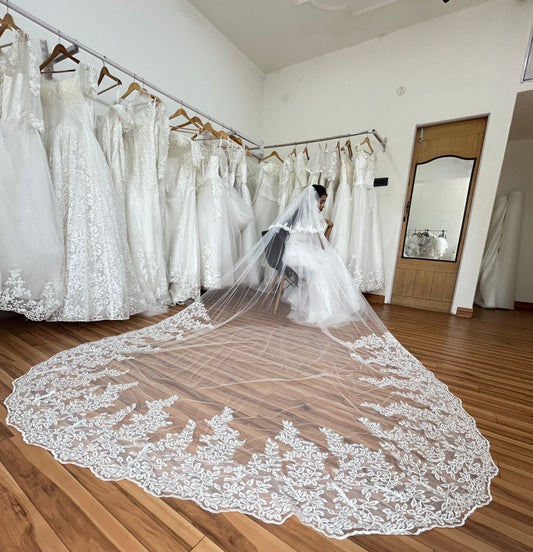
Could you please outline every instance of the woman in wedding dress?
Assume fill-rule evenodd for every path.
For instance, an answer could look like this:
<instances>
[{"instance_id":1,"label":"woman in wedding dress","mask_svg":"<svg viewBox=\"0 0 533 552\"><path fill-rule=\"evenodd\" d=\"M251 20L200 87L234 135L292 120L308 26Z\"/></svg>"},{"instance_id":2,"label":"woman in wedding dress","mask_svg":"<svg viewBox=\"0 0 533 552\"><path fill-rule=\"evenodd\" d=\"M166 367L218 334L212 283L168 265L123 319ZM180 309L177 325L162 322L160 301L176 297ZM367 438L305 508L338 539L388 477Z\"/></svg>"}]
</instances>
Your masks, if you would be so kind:
<instances>
[{"instance_id":1,"label":"woman in wedding dress","mask_svg":"<svg viewBox=\"0 0 533 552\"><path fill-rule=\"evenodd\" d=\"M490 483L497 472L486 440L450 390L397 342L358 291L324 234L327 225L319 209L320 199L315 188L309 187L291 204L253 248L232 269L225 289L209 291L198 301L158 324L67 350L38 365L14 382L13 393L7 398L8 422L22 432L25 442L46 448L61 462L85 466L103 480L129 479L153 495L192 500L210 512L238 511L277 525L292 516L328 536L341 539L354 534L417 534L430 528L460 526L468 515L491 500ZM276 282L289 269L296 273L302 290L297 306L282 303L277 315L268 307L278 293ZM258 288L248 285L250 272L265 263L265 254L280 244L277 271Z\"/></svg>"},{"instance_id":2,"label":"woman in wedding dress","mask_svg":"<svg viewBox=\"0 0 533 552\"><path fill-rule=\"evenodd\" d=\"M328 238L334 224L322 215L327 199L327 192L323 186L315 184L308 187L305 193L309 196L309 215L301 210L306 222L305 227L299 219L278 223L278 227L282 228L289 232L284 254L284 263L296 273L298 278L298 285L286 288L284 297L291 307L290 318L299 323L315 325L334 326L349 322L363 307L364 301L353 285L349 285L350 277L347 268L334 248L330 246ZM314 227L314 232L309 230ZM317 203L316 208L313 201Z\"/></svg>"}]
</instances>

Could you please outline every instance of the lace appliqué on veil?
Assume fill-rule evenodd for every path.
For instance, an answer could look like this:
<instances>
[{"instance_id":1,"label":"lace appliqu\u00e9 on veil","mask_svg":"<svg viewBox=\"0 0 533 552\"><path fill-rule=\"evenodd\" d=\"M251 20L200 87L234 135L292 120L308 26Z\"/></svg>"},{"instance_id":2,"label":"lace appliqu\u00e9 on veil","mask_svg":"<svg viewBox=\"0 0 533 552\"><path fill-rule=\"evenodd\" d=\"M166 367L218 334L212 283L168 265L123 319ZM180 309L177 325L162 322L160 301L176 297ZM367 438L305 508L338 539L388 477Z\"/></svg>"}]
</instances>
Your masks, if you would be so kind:
<instances>
[{"instance_id":1,"label":"lace appliqu\u00e9 on veil","mask_svg":"<svg viewBox=\"0 0 533 552\"><path fill-rule=\"evenodd\" d=\"M195 302L185 310L154 326L63 351L14 382L14 392L6 401L9 413L7 421L22 432L26 442L48 448L59 461L88 467L95 475L106 480L130 479L153 495L190 499L212 512L237 511L255 516L265 522L280 523L292 515L329 537L342 538L355 534L415 534L434 527L462 525L467 514L490 501L489 485L497 470L490 457L486 440L479 433L472 418L460 408L460 401L389 334L371 335L349 344L352 359L377 368L378 376L357 378L381 388L391 387L393 400L381 405L366 403L367 407L380 413L383 420L394 419L393 430L383 424L360 418L379 444L375 449L350 440L326 427L320 428L321 442L308 441L292 422L284 421L277 434L264 439L262 451L238 456L245 442L232 426L233 412L228 406L206 420L207 429L198 435L199 420L187 419L180 432L160 432L169 422L171 406L181 401L177 395L147 402L133 414L136 404L125 404L109 413L106 408L119 401L122 392L138 384L136 380L102 386L99 380L110 375L127 375L128 369L114 370L107 365L113 360L125 360L138 353L158 351L158 342L183 338L188 332L211 327L204 304ZM163 436L155 439L156 430Z\"/></svg>"}]
</instances>

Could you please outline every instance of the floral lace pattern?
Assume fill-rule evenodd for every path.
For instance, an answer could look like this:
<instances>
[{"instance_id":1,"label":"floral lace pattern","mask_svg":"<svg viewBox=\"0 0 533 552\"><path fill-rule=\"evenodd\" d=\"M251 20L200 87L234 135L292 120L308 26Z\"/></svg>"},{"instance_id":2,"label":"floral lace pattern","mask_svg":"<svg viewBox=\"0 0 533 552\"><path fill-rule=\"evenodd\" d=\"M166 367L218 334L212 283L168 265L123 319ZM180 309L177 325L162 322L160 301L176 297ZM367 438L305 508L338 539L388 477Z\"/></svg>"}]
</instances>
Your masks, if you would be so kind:
<instances>
[{"instance_id":1,"label":"floral lace pattern","mask_svg":"<svg viewBox=\"0 0 533 552\"><path fill-rule=\"evenodd\" d=\"M358 369L346 373L359 384L390 391L390 400L379 403L369 400L360 406L369 414L358 418L368 435L362 442L329 427L317 425L316 438L309 439L309 430L286 418L272 434L264 433L254 449L246 449L248 440L237 427L243 427L235 408L223 407L204 420L184 415L174 431L167 429L179 408L190 402L176 394L144 402L144 406L124 399L127 393L142 386L132 375L134 356L161 353L164 343L181 341L196 331L211 328L205 305L195 302L184 311L154 326L63 351L15 381L13 394L7 399L8 423L20 429L26 442L48 448L59 461L88 467L96 475L105 480L129 479L156 496L170 496L194 501L211 512L238 511L272 523L281 523L292 515L329 537L342 538L356 534L415 534L434 527L459 526L470 512L490 501L490 481L498 472L489 454L487 441L479 434L472 418L461 408L460 401L389 334L371 335L347 344L354 366L370 367L375 376L357 375Z\"/></svg>"},{"instance_id":2,"label":"floral lace pattern","mask_svg":"<svg viewBox=\"0 0 533 552\"><path fill-rule=\"evenodd\" d=\"M34 298L28 284L24 280L20 270L11 270L8 277L3 283L0 289L0 310L13 311L22 314L31 320L38 321L45 320L62 305L63 290L62 280L52 281L46 282L38 297Z\"/></svg>"},{"instance_id":3,"label":"floral lace pattern","mask_svg":"<svg viewBox=\"0 0 533 552\"><path fill-rule=\"evenodd\" d=\"M44 131L40 95L40 74L29 36L16 30L12 35L12 43L7 50L0 50L0 197L0 302L0 310L17 312L33 320L47 319L62 305L63 287L63 247L54 204L53 189L48 165L40 133Z\"/></svg>"}]
</instances>

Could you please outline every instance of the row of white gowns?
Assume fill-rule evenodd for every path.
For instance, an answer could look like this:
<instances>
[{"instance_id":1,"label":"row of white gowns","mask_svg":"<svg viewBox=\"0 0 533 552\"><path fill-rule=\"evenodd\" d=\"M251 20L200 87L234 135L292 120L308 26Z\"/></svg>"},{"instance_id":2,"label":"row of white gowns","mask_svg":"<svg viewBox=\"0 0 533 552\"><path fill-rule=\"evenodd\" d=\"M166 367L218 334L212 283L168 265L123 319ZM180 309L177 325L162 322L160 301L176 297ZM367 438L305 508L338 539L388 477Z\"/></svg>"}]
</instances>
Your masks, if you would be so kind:
<instances>
[{"instance_id":1,"label":"row of white gowns","mask_svg":"<svg viewBox=\"0 0 533 552\"><path fill-rule=\"evenodd\" d=\"M308 185L319 184L324 186L328 194L324 213L334 224L330 237L331 242L348 268L350 274L359 287L360 291L367 292L384 288L384 265L377 196L374 186L374 180L376 165L376 155L361 146L355 146L351 158L344 148L328 151L321 145L309 161L303 152L290 156L281 164L275 161L263 162L259 168L256 193L253 201L257 232L264 231L295 197Z\"/></svg>"},{"instance_id":2,"label":"row of white gowns","mask_svg":"<svg viewBox=\"0 0 533 552\"><path fill-rule=\"evenodd\" d=\"M330 193L326 213L336 223L330 238L363 291L381 288L383 283L381 243L373 178L376 159L357 149L352 162L344 152L319 150L309 163L302 152L281 164L269 163L253 164L242 147L230 140L193 140L170 130L165 107L143 93L112 106L96 123L94 99L97 93L97 75L94 67L81 63L70 76L58 81L42 79L28 36L15 32L13 45L0 55L1 100L0 127L1 204L0 239L0 310L15 311L35 320L89 321L107 319L125 319L136 313L155 314L165 311L169 304L200 298L200 290L232 284L222 278L283 210L307 185L322 182ZM253 209L248 183L255 194Z\"/></svg>"},{"instance_id":3,"label":"row of white gowns","mask_svg":"<svg viewBox=\"0 0 533 552\"><path fill-rule=\"evenodd\" d=\"M97 76L94 67L82 63L64 80L42 80L28 36L15 32L13 46L0 54L1 101L0 124L0 310L15 311L35 320L91 321L105 319L124 319L136 313L154 314L165 311L169 304L199 297L201 288L221 287L221 277L256 239L250 196L246 188L246 165L241 145L205 139L204 146L170 131L166 108L143 94L110 107L96 126L94 98L97 92Z\"/></svg>"}]
</instances>

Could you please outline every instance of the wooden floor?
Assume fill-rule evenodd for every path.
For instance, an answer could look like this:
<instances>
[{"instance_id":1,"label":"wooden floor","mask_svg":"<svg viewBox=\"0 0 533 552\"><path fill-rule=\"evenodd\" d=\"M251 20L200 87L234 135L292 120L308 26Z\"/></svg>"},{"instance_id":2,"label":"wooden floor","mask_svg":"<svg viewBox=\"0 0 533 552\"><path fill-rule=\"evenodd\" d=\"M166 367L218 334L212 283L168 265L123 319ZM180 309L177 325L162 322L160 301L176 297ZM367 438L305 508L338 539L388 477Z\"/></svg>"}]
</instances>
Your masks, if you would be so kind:
<instances>
[{"instance_id":1,"label":"wooden floor","mask_svg":"<svg viewBox=\"0 0 533 552\"><path fill-rule=\"evenodd\" d=\"M19 317L0 319L0 520L0 552L67 551L86 552L178 552L183 551L206 552L226 551L385 552L413 551L418 552L494 552L533 551L533 312L475 310L472 320L391 305L374 305L375 309L394 335L463 401L464 408L476 418L480 431L490 440L493 457L501 472L492 485L493 503L475 512L461 528L432 530L415 537L383 536L361 536L339 541L327 538L291 519L279 526L266 524L240 514L209 514L191 502L153 498L131 482L105 482L95 478L86 469L58 464L47 451L25 444L17 432L6 425L3 401L10 392L12 380L26 372L31 366L68 347L150 324L159 319L137 317L129 321L74 324L28 322Z\"/></svg>"}]
</instances>

